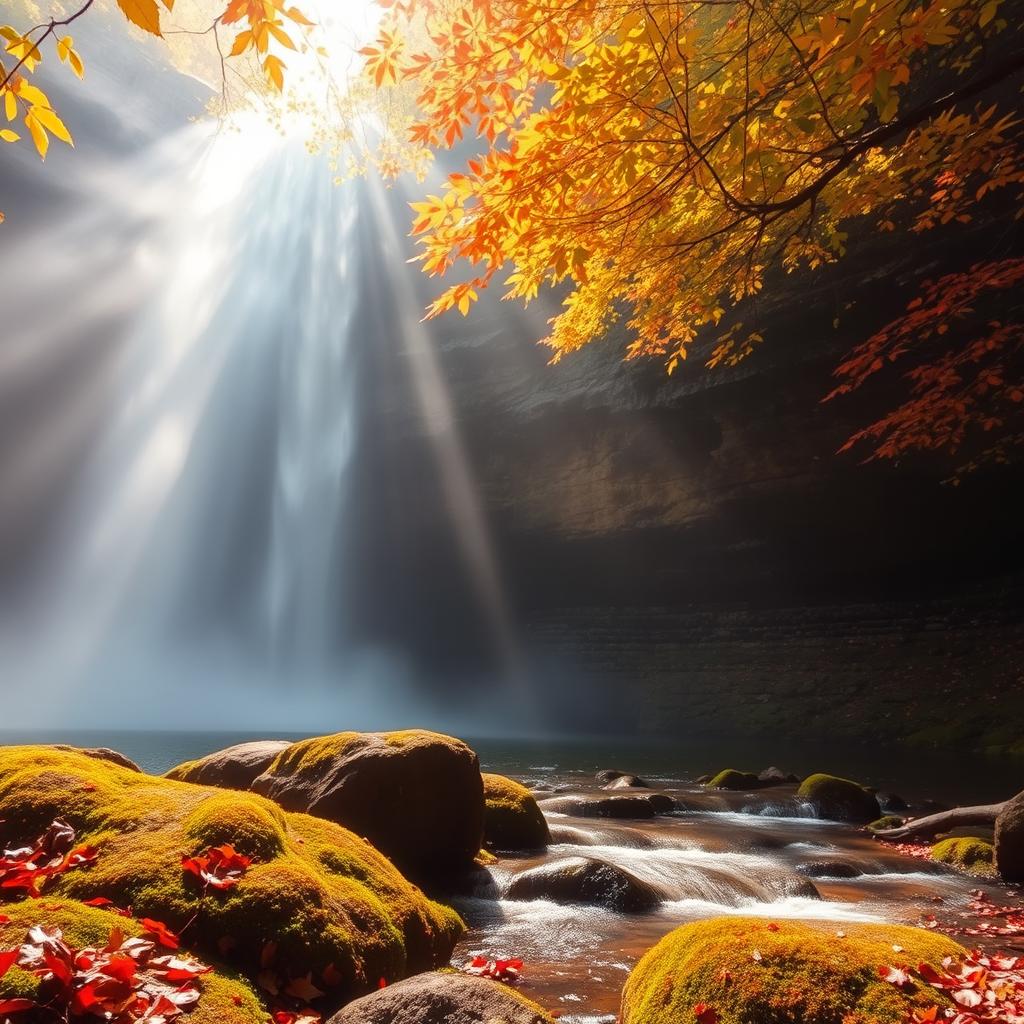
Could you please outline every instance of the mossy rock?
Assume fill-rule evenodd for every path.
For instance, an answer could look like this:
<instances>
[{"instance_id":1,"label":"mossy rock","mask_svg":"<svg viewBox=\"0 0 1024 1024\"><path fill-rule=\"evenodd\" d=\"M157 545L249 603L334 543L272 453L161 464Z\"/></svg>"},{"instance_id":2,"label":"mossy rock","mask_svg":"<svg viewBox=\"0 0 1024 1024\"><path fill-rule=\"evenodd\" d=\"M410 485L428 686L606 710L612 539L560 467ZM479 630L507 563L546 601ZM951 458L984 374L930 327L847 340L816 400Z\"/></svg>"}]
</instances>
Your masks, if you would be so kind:
<instances>
[{"instance_id":1,"label":"mossy rock","mask_svg":"<svg viewBox=\"0 0 1024 1024\"><path fill-rule=\"evenodd\" d=\"M553 1019L537 1005L509 986L485 979L452 972L438 972L418 976L381 990L349 1004L331 1019L328 1024L456 1024L554 1024Z\"/></svg>"},{"instance_id":2,"label":"mossy rock","mask_svg":"<svg viewBox=\"0 0 1024 1024\"><path fill-rule=\"evenodd\" d=\"M981 876L995 876L993 845L981 839L970 837L951 837L932 845L931 854L933 860L953 866L968 873Z\"/></svg>"},{"instance_id":3,"label":"mossy rock","mask_svg":"<svg viewBox=\"0 0 1024 1024\"><path fill-rule=\"evenodd\" d=\"M218 957L253 978L259 972L261 955L269 942L277 945L272 968L288 978L313 972L313 983L328 988L333 1006L373 988L381 977L393 980L446 963L464 927L453 910L431 902L367 841L336 824L306 815L286 812L271 801L253 794L213 789L142 774L80 754L39 747L0 747L0 832L16 845L33 839L59 816L75 827L81 841L98 847L99 855L94 867L70 871L56 878L46 892L47 899L105 897L141 916L162 920L177 931L187 925L191 944L201 956ZM256 860L235 887L204 895L196 879L182 871L181 858L227 842Z\"/></svg>"},{"instance_id":4,"label":"mossy rock","mask_svg":"<svg viewBox=\"0 0 1024 1024\"><path fill-rule=\"evenodd\" d=\"M869 823L866 827L870 832L879 832L894 828L901 827L904 823L904 819L895 815L883 815L883 816Z\"/></svg>"},{"instance_id":5,"label":"mossy rock","mask_svg":"<svg viewBox=\"0 0 1024 1024\"><path fill-rule=\"evenodd\" d=\"M758 789L761 784L756 774L732 769L725 769L713 776L706 784L708 788L722 789L736 791L746 791Z\"/></svg>"},{"instance_id":6,"label":"mossy rock","mask_svg":"<svg viewBox=\"0 0 1024 1024\"><path fill-rule=\"evenodd\" d=\"M859 823L875 821L881 816L881 810L874 794L855 782L819 772L805 779L797 791L797 797L809 801L814 807L818 815L827 819Z\"/></svg>"},{"instance_id":7,"label":"mossy rock","mask_svg":"<svg viewBox=\"0 0 1024 1024\"><path fill-rule=\"evenodd\" d=\"M11 949L24 942L29 929L36 925L60 928L66 942L74 948L90 946L103 948L115 926L127 938L142 935L142 927L136 922L65 898L56 903L46 898L15 903L0 903L1 917L10 919L0 925L0 948ZM198 979L201 996L195 1007L178 1019L183 1024L264 1024L268 1017L258 996L245 981L229 972L218 969ZM39 980L33 975L14 966L0 981L0 999L22 997L37 998Z\"/></svg>"},{"instance_id":8,"label":"mossy rock","mask_svg":"<svg viewBox=\"0 0 1024 1024\"><path fill-rule=\"evenodd\" d=\"M484 840L490 847L501 850L530 850L546 848L550 840L548 825L532 793L526 787L515 781L500 775L484 773L483 778L485 807L484 830Z\"/></svg>"},{"instance_id":9,"label":"mossy rock","mask_svg":"<svg viewBox=\"0 0 1024 1024\"><path fill-rule=\"evenodd\" d=\"M248 790L256 778L263 773L280 753L290 745L288 741L278 740L262 740L237 744L194 760L184 762L165 772L168 778L204 785L239 790Z\"/></svg>"},{"instance_id":10,"label":"mossy rock","mask_svg":"<svg viewBox=\"0 0 1024 1024\"><path fill-rule=\"evenodd\" d=\"M769 922L763 919L726 917L702 921L675 929L644 955L630 975L622 995L621 1024L683 1024L694 1020L694 1006L702 1002L714 1009L721 1024L905 1024L913 1008L954 1007L945 995L920 983L901 990L880 978L879 967L926 963L939 965L945 956L964 957L967 951L944 936L905 926L844 924L839 938L835 922ZM893 945L902 946L902 952L894 954Z\"/></svg>"},{"instance_id":11,"label":"mossy rock","mask_svg":"<svg viewBox=\"0 0 1024 1024\"><path fill-rule=\"evenodd\" d=\"M366 838L413 878L434 878L469 868L483 843L484 806L483 787L477 755L459 739L419 729L387 733L343 733L300 741L287 747L253 783L252 790L271 798L288 810L302 811L339 823Z\"/></svg>"}]
</instances>

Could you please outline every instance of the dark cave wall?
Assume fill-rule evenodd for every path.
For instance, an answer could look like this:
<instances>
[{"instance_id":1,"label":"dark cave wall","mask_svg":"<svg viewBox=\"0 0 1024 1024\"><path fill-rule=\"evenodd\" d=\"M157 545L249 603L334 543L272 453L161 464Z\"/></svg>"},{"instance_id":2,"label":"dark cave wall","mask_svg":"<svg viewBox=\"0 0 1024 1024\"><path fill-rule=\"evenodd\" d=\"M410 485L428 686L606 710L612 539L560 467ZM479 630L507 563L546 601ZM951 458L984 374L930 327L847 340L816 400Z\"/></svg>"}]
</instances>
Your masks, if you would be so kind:
<instances>
[{"instance_id":1,"label":"dark cave wall","mask_svg":"<svg viewBox=\"0 0 1024 1024\"><path fill-rule=\"evenodd\" d=\"M883 377L860 395L823 404L835 366L849 348L902 310L916 281L984 254L1013 251L1014 235L981 226L893 249L866 237L846 262L812 277L780 281L758 314L767 342L737 369L705 372L696 358L669 380L658 363L622 363L622 338L607 339L553 367L532 342L544 318L490 302L467 320L442 320L430 329L531 675L558 724L686 735L712 731L801 735L810 730L862 740L964 741L1001 750L1021 741L1006 718L1024 710L1024 575L1021 556L1021 467L993 467L947 483L959 463L946 455L861 464L866 453L836 454L848 435L887 409L903 392L898 376ZM436 459L409 401L383 402L367 455L369 507L374 473L383 471L417 516L371 544L404 580L402 607L425 608L429 627L405 637L426 664L460 631L470 642L444 654L444 672L481 670L487 663L486 626L474 601L471 573L458 571L460 546L438 488ZM402 362L384 356L369 380L403 380Z\"/></svg>"}]
</instances>

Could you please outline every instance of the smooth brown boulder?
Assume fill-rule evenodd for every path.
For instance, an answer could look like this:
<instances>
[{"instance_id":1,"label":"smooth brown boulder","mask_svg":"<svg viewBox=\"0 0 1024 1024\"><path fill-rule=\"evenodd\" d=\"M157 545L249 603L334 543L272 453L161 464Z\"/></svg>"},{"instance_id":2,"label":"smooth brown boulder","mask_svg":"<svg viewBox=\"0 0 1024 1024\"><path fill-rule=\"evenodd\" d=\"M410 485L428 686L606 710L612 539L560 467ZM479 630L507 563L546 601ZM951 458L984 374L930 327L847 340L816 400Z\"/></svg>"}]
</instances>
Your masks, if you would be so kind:
<instances>
[{"instance_id":1,"label":"smooth brown boulder","mask_svg":"<svg viewBox=\"0 0 1024 1024\"><path fill-rule=\"evenodd\" d=\"M426 973L396 983L348 1004L330 1019L328 1024L553 1024L553 1019L539 1007L508 986L487 979L456 973Z\"/></svg>"},{"instance_id":2,"label":"smooth brown boulder","mask_svg":"<svg viewBox=\"0 0 1024 1024\"><path fill-rule=\"evenodd\" d=\"M649 884L623 868L595 858L575 857L529 869L519 874L511 882L505 894L506 898L512 900L531 900L544 899L563 904L579 904L601 906L611 910L630 913L650 910L662 901L661 895Z\"/></svg>"},{"instance_id":3,"label":"smooth brown boulder","mask_svg":"<svg viewBox=\"0 0 1024 1024\"><path fill-rule=\"evenodd\" d=\"M51 749L64 752L78 753L88 757L109 762L132 771L141 773L142 769L133 761L119 752L109 748L81 748L65 744L52 744Z\"/></svg>"},{"instance_id":4,"label":"smooth brown boulder","mask_svg":"<svg viewBox=\"0 0 1024 1024\"><path fill-rule=\"evenodd\" d=\"M388 856L406 874L417 878L433 877L469 868L482 845L484 818L483 783L476 754L459 739L421 730L385 733L343 733L301 741L287 747L253 783L251 789L274 800L287 810L301 811L340 823L363 837Z\"/></svg>"},{"instance_id":5,"label":"smooth brown boulder","mask_svg":"<svg viewBox=\"0 0 1024 1024\"><path fill-rule=\"evenodd\" d=\"M994 863L997 871L1004 880L1011 882L1024 882L1024 791L1006 802L996 819L994 841L995 854Z\"/></svg>"},{"instance_id":6,"label":"smooth brown boulder","mask_svg":"<svg viewBox=\"0 0 1024 1024\"><path fill-rule=\"evenodd\" d=\"M237 790L248 790L256 778L264 772L281 752L291 744L285 740L266 740L241 743L215 752L200 758L179 764L165 773L167 778L204 785Z\"/></svg>"}]
</instances>

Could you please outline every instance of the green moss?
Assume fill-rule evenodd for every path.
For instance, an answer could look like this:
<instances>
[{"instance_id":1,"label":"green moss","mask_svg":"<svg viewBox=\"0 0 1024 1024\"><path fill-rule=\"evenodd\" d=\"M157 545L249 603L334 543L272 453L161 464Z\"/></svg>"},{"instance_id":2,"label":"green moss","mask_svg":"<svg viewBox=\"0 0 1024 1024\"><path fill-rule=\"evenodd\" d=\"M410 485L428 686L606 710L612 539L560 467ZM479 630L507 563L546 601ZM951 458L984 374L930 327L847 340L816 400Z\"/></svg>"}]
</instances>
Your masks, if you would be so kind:
<instances>
[{"instance_id":1,"label":"green moss","mask_svg":"<svg viewBox=\"0 0 1024 1024\"><path fill-rule=\"evenodd\" d=\"M706 784L710 788L714 788L741 791L759 788L759 781L757 775L733 769L724 769L717 774Z\"/></svg>"},{"instance_id":2,"label":"green moss","mask_svg":"<svg viewBox=\"0 0 1024 1024\"><path fill-rule=\"evenodd\" d=\"M933 845L931 852L932 859L958 868L969 873L982 876L991 876L995 875L994 860L994 849L992 844L980 839L969 837L953 837L941 841Z\"/></svg>"},{"instance_id":3,"label":"green moss","mask_svg":"<svg viewBox=\"0 0 1024 1024\"><path fill-rule=\"evenodd\" d=\"M66 941L73 947L105 946L112 928L116 927L127 937L138 936L143 931L137 922L66 899L57 903L44 899L3 905L3 915L11 919L0 927L0 948L12 948L24 941L29 928L37 924L60 928ZM201 998L192 1011L181 1018L182 1024L263 1024L268 1017L256 993L241 979L221 969L200 978ZM36 998L40 982L35 976L13 967L0 981L0 998Z\"/></svg>"},{"instance_id":4,"label":"green moss","mask_svg":"<svg viewBox=\"0 0 1024 1024\"><path fill-rule=\"evenodd\" d=\"M276 968L288 975L312 973L316 984L329 964L342 980L330 993L339 1001L371 989L382 976L392 980L445 963L464 926L453 911L430 901L372 846L340 825L302 814L285 812L269 800L254 794L209 788L146 775L82 756L40 748L0 748L0 817L3 837L16 843L32 839L58 815L73 824L81 840L99 847L99 858L93 868L68 872L54 881L47 894L84 900L101 895L179 930L187 924L193 945L202 955L215 956L226 947L225 959L252 977L260 970L260 953L267 942L277 943ZM228 841L257 861L232 890L204 893L194 877L182 872L181 858Z\"/></svg>"},{"instance_id":5,"label":"green moss","mask_svg":"<svg viewBox=\"0 0 1024 1024\"><path fill-rule=\"evenodd\" d=\"M548 825L532 793L525 786L504 776L484 773L482 777L484 789L485 809L484 838L489 846L499 849L519 850L538 849L545 847L550 840Z\"/></svg>"},{"instance_id":6,"label":"green moss","mask_svg":"<svg viewBox=\"0 0 1024 1024\"><path fill-rule=\"evenodd\" d=\"M835 923L783 921L773 925L761 919L725 917L682 926L665 937L642 958L629 977L622 996L622 1024L676 1024L693 1019L693 1007L702 1001L715 1009L721 1024L905 1024L913 1007L953 1007L948 997L926 986L917 984L902 991L879 977L879 966L927 962L938 965L945 956L965 956L966 950L943 936L904 926L843 924L844 938L837 937ZM899 955L893 952L894 944L903 948Z\"/></svg>"},{"instance_id":7,"label":"green moss","mask_svg":"<svg viewBox=\"0 0 1024 1024\"><path fill-rule=\"evenodd\" d=\"M192 776L199 768L203 763L203 759L194 759L185 761L173 767L165 773L165 777L175 780L182 781L190 781Z\"/></svg>"},{"instance_id":8,"label":"green moss","mask_svg":"<svg viewBox=\"0 0 1024 1024\"><path fill-rule=\"evenodd\" d=\"M880 808L874 795L859 783L824 773L816 773L806 778L801 784L797 792L797 797L812 802L823 817L844 820L864 822L875 820L880 816Z\"/></svg>"},{"instance_id":9,"label":"green moss","mask_svg":"<svg viewBox=\"0 0 1024 1024\"><path fill-rule=\"evenodd\" d=\"M362 742L363 734L356 732L345 732L319 737L315 737L293 743L279 754L270 765L267 772L278 775L316 774L323 765L339 757Z\"/></svg>"},{"instance_id":10,"label":"green moss","mask_svg":"<svg viewBox=\"0 0 1024 1024\"><path fill-rule=\"evenodd\" d=\"M904 819L895 815L885 815L869 823L866 827L869 831L876 832L899 827L904 824Z\"/></svg>"}]
</instances>

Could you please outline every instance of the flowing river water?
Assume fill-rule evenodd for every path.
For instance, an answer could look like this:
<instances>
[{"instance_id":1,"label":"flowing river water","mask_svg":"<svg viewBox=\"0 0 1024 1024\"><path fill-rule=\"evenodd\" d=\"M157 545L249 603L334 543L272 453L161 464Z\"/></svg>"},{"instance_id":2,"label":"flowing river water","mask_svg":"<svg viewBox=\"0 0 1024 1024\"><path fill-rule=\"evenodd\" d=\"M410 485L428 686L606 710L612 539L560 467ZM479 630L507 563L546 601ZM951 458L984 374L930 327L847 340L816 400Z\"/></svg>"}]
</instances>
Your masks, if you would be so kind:
<instances>
[{"instance_id":1,"label":"flowing river water","mask_svg":"<svg viewBox=\"0 0 1024 1024\"><path fill-rule=\"evenodd\" d=\"M814 818L813 809L795 797L796 786L779 786L749 794L709 791L697 784L677 779L648 780L678 804L675 812L644 820L608 820L559 811L577 797L585 800L612 796L579 777L540 771L532 778L554 839L545 853L528 857L506 856L482 873L472 894L454 899L471 928L454 957L456 965L477 955L523 959L522 991L550 1010L558 1010L565 1024L604 1024L615 1021L621 988L634 963L665 934L685 922L731 913L781 920L833 920L839 932L846 922L885 921L919 925L928 913L950 921L964 913L979 889L995 903L1006 903L1006 888L902 853L873 839L864 829ZM624 869L657 890L662 902L647 913L621 913L598 906L565 905L547 900L510 899L507 893L515 877L542 864L550 866L576 858L594 858ZM996 947L1024 949L1024 940L1000 939Z\"/></svg>"}]
</instances>

